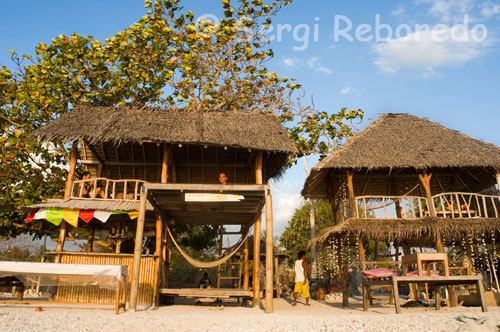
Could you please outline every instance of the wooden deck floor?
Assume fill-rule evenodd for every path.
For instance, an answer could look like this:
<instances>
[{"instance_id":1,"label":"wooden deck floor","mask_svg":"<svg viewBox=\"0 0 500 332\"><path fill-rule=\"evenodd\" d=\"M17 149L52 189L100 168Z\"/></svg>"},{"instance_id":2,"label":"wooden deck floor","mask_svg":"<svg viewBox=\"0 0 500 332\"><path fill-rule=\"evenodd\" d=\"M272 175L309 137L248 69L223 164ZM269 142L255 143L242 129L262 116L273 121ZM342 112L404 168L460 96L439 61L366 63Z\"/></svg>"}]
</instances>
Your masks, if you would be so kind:
<instances>
[{"instance_id":1,"label":"wooden deck floor","mask_svg":"<svg viewBox=\"0 0 500 332\"><path fill-rule=\"evenodd\" d=\"M179 289L167 288L160 289L160 294L168 296L192 297L205 298L227 298L236 297L234 298L252 297L252 291L248 290L239 289L223 288L200 289L196 288L181 288Z\"/></svg>"}]
</instances>

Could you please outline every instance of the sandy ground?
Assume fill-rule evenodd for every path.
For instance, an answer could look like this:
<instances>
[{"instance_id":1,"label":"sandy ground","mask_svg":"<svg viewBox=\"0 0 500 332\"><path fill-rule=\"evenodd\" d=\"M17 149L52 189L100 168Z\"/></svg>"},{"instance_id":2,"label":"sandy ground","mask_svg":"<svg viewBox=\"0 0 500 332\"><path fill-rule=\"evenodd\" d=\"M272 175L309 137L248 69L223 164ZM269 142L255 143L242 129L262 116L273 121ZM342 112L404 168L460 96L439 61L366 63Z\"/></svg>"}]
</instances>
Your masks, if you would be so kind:
<instances>
[{"instance_id":1,"label":"sandy ground","mask_svg":"<svg viewBox=\"0 0 500 332\"><path fill-rule=\"evenodd\" d=\"M149 332L172 331L229 331L233 332L246 331L276 331L420 331L499 331L500 319L500 307L490 307L488 313L482 313L478 307L444 308L437 312L431 308L403 308L401 316L394 314L394 306L376 305L364 313L358 300L347 309L342 308L339 303L331 303L312 301L308 308L301 303L292 308L290 299L276 299L274 302L275 310L274 314L265 314L264 310L241 306L235 303L226 303L222 306L210 303L194 305L193 301L185 301L172 306L165 306L140 310L136 312L129 311L114 315L112 306L74 306L51 304L42 305L44 311L40 312L35 311L36 305L0 304L0 332L27 331L31 332L72 331L112 332L123 331L145 331Z\"/></svg>"}]
</instances>

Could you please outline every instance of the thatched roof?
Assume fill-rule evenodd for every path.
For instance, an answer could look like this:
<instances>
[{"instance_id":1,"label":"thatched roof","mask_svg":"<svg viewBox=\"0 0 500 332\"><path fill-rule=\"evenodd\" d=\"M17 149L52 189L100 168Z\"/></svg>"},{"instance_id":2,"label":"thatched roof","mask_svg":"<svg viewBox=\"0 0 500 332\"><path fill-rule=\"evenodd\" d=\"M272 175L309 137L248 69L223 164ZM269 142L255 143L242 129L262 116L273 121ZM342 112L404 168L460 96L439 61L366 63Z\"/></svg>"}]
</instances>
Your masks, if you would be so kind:
<instances>
[{"instance_id":1,"label":"thatched roof","mask_svg":"<svg viewBox=\"0 0 500 332\"><path fill-rule=\"evenodd\" d=\"M456 219L432 217L418 219L349 219L337 225L323 229L315 238L315 242L319 243L323 243L334 237L348 238L352 237L356 238L361 237L367 239L388 242L396 241L399 242L421 240L434 240L438 231L444 240L460 239L464 236L488 236L491 232L500 233L500 219L485 218L477 219L472 218L466 219Z\"/></svg>"},{"instance_id":2,"label":"thatched roof","mask_svg":"<svg viewBox=\"0 0 500 332\"><path fill-rule=\"evenodd\" d=\"M306 197L328 197L328 191L326 178L334 174L340 174L347 169L353 169L365 174L387 174L396 169L401 169L406 177L416 170L430 169L470 168L464 176L464 182L471 186L466 177L471 177L477 181L478 177L483 182L479 189L484 189L494 183L494 178L488 178L494 170L500 168L500 148L492 144L486 143L463 134L426 119L407 114L384 114L362 131L332 153L312 168L310 176L306 180L302 195ZM334 176L329 179L333 181L339 181ZM387 183L384 183L386 193ZM411 182L406 185L412 187ZM489 175L484 169L488 169ZM414 178L417 183L416 174ZM473 175L468 174L472 171Z\"/></svg>"},{"instance_id":3,"label":"thatched roof","mask_svg":"<svg viewBox=\"0 0 500 332\"><path fill-rule=\"evenodd\" d=\"M186 144L205 144L277 152L291 154L296 152L296 148L275 116L267 114L240 112L207 111L203 112L161 109L155 108L103 107L79 106L60 118L35 131L33 136L47 140L60 139L64 141L82 139L91 144L111 142L115 144L151 142L157 143Z\"/></svg>"}]
</instances>

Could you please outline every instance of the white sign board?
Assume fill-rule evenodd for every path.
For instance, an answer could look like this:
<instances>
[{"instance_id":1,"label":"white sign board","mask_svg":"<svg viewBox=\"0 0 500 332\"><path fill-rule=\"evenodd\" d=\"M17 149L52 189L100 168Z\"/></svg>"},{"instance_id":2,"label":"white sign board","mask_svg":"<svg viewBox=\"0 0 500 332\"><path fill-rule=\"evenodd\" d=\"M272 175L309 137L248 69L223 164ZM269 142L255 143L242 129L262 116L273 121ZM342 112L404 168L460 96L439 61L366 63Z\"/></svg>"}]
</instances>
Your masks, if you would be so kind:
<instances>
[{"instance_id":1,"label":"white sign board","mask_svg":"<svg viewBox=\"0 0 500 332\"><path fill-rule=\"evenodd\" d=\"M244 199L244 196L238 195L226 194L204 193L185 193L185 201L188 202L238 202Z\"/></svg>"}]
</instances>

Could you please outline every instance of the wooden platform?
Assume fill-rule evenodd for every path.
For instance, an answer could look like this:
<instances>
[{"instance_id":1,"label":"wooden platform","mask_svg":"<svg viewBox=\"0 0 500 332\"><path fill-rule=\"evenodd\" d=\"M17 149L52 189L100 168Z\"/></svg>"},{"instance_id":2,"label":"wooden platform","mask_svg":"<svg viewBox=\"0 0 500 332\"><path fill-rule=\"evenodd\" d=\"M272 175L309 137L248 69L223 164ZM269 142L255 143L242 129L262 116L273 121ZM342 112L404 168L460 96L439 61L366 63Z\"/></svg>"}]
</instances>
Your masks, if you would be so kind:
<instances>
[{"instance_id":1,"label":"wooden platform","mask_svg":"<svg viewBox=\"0 0 500 332\"><path fill-rule=\"evenodd\" d=\"M168 296L174 296L194 298L252 298L252 291L240 289L222 288L201 289L197 288L182 288L178 289L166 288L160 288L160 294Z\"/></svg>"}]
</instances>

